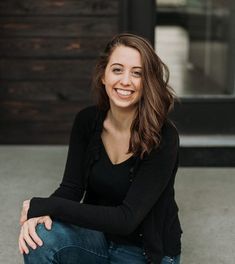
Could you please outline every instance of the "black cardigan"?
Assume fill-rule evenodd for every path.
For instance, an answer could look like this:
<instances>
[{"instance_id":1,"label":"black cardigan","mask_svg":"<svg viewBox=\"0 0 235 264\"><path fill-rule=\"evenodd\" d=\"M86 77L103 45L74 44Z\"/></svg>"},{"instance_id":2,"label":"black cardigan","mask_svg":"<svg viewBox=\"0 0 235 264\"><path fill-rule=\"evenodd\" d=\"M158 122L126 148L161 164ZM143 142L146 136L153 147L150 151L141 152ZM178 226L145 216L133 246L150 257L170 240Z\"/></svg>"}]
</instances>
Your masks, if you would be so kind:
<instances>
[{"instance_id":1,"label":"black cardigan","mask_svg":"<svg viewBox=\"0 0 235 264\"><path fill-rule=\"evenodd\" d=\"M101 146L101 134L103 127L103 123L106 116L106 111L100 111L95 105L84 109L77 114L72 128L66 165L62 182L57 190L48 198L32 198L30 202L30 207L28 213L28 219L34 217L45 215L49 215L54 218L84 227L114 234L127 235L134 231L137 227L141 230L141 234L143 238L143 246L150 262L156 264L160 264L161 260L164 255L173 256L180 254L181 250L180 236L182 232L178 217L178 209L174 197L174 184L175 176L178 166L178 158L179 138L176 128L167 120L161 130L161 141L160 146L144 156L142 160L138 157L134 165L130 170L130 176L132 183L122 203L116 207L85 204L86 198L81 202L87 186L87 178L93 162L99 159L99 155Z\"/></svg>"}]
</instances>

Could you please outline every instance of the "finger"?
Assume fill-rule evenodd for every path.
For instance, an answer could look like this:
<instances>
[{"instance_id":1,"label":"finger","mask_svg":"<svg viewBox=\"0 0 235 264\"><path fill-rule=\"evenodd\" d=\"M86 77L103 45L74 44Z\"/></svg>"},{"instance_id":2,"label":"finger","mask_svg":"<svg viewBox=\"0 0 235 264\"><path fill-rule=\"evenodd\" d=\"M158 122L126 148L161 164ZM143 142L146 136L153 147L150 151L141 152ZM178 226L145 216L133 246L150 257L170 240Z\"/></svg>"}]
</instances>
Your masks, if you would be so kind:
<instances>
[{"instance_id":1,"label":"finger","mask_svg":"<svg viewBox=\"0 0 235 264\"><path fill-rule=\"evenodd\" d=\"M24 201L23 202L23 206L28 206L30 201L29 199Z\"/></svg>"},{"instance_id":2,"label":"finger","mask_svg":"<svg viewBox=\"0 0 235 264\"><path fill-rule=\"evenodd\" d=\"M52 225L52 221L50 217L46 217L45 222L45 227L49 230L51 230Z\"/></svg>"},{"instance_id":3,"label":"finger","mask_svg":"<svg viewBox=\"0 0 235 264\"><path fill-rule=\"evenodd\" d=\"M27 218L26 214L21 213L20 221L20 225L24 225L23 224L27 219Z\"/></svg>"},{"instance_id":4,"label":"finger","mask_svg":"<svg viewBox=\"0 0 235 264\"><path fill-rule=\"evenodd\" d=\"M27 215L29 208L30 200L26 200L23 202L22 211L21 209L20 223L21 223L27 220Z\"/></svg>"},{"instance_id":5,"label":"finger","mask_svg":"<svg viewBox=\"0 0 235 264\"><path fill-rule=\"evenodd\" d=\"M42 246L43 244L43 242L37 234L36 232L35 225L29 225L29 233L30 237L34 240L33 241L37 243L37 245Z\"/></svg>"},{"instance_id":6,"label":"finger","mask_svg":"<svg viewBox=\"0 0 235 264\"><path fill-rule=\"evenodd\" d=\"M23 250L20 243L20 238L18 241L18 245L20 253L23 254Z\"/></svg>"},{"instance_id":7,"label":"finger","mask_svg":"<svg viewBox=\"0 0 235 264\"><path fill-rule=\"evenodd\" d=\"M27 243L32 249L36 249L36 247L37 247L35 243L32 239L29 234L29 229L28 224L30 223L25 223L23 226L23 237L24 239Z\"/></svg>"},{"instance_id":8,"label":"finger","mask_svg":"<svg viewBox=\"0 0 235 264\"><path fill-rule=\"evenodd\" d=\"M20 223L22 224L27 220L27 216L26 215L22 215L20 218Z\"/></svg>"},{"instance_id":9,"label":"finger","mask_svg":"<svg viewBox=\"0 0 235 264\"><path fill-rule=\"evenodd\" d=\"M22 252L22 255L24 253L28 254L29 252L29 250L24 240L23 233L23 229L22 231L19 238L19 244L21 248Z\"/></svg>"},{"instance_id":10,"label":"finger","mask_svg":"<svg viewBox=\"0 0 235 264\"><path fill-rule=\"evenodd\" d=\"M28 200L27 200L23 202L22 210L24 211L28 211L30 205L30 201Z\"/></svg>"},{"instance_id":11,"label":"finger","mask_svg":"<svg viewBox=\"0 0 235 264\"><path fill-rule=\"evenodd\" d=\"M45 221L43 216L38 218L38 222L39 224L43 224Z\"/></svg>"}]
</instances>

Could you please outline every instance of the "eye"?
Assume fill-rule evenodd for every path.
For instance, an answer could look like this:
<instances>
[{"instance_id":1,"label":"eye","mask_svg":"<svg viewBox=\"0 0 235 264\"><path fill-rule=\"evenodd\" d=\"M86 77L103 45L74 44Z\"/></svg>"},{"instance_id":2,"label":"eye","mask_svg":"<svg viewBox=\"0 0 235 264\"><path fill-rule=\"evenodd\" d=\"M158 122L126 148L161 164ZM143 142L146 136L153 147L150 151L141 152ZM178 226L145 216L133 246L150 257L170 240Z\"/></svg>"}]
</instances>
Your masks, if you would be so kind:
<instances>
[{"instance_id":1,"label":"eye","mask_svg":"<svg viewBox=\"0 0 235 264\"><path fill-rule=\"evenodd\" d=\"M142 75L141 71L133 71L132 74L134 77L141 77Z\"/></svg>"},{"instance_id":2,"label":"eye","mask_svg":"<svg viewBox=\"0 0 235 264\"><path fill-rule=\"evenodd\" d=\"M122 69L120 68L113 68L112 71L113 72L117 74L118 74L122 72Z\"/></svg>"}]
</instances>

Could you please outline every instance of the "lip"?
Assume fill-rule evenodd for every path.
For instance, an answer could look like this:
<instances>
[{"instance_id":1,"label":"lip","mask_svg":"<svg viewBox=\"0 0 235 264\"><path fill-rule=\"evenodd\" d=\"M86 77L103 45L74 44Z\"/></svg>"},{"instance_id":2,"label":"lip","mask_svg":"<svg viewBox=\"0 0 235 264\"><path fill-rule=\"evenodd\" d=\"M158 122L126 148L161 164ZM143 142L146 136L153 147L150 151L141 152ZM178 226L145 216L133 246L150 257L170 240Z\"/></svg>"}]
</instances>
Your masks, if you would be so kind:
<instances>
[{"instance_id":1,"label":"lip","mask_svg":"<svg viewBox=\"0 0 235 264\"><path fill-rule=\"evenodd\" d=\"M116 92L118 89L120 90L127 91L136 92L133 90L129 89L118 88L114 88Z\"/></svg>"},{"instance_id":2,"label":"lip","mask_svg":"<svg viewBox=\"0 0 235 264\"><path fill-rule=\"evenodd\" d=\"M133 95L135 91L127 89L120 89L121 90L127 91L131 91L131 94L129 95L123 95L117 92L117 89L119 89L119 88L114 88L115 94L120 98L123 100L130 100L128 99L132 98Z\"/></svg>"}]
</instances>

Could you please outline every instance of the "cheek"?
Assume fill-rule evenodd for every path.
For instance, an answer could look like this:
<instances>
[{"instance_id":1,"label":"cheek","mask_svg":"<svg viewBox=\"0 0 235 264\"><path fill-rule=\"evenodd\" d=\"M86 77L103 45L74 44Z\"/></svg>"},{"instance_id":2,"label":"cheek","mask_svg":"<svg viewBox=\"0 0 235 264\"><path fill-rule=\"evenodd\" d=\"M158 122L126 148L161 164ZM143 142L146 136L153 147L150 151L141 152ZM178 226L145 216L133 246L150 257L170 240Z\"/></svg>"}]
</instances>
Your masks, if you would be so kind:
<instances>
[{"instance_id":1,"label":"cheek","mask_svg":"<svg viewBox=\"0 0 235 264\"><path fill-rule=\"evenodd\" d=\"M111 95L111 91L109 83L107 81L107 79L104 85L104 88L106 92L107 95Z\"/></svg>"},{"instance_id":2,"label":"cheek","mask_svg":"<svg viewBox=\"0 0 235 264\"><path fill-rule=\"evenodd\" d=\"M103 83L107 88L111 88L116 85L119 80L117 76L115 76L111 75L113 76L108 76L104 79Z\"/></svg>"},{"instance_id":3,"label":"cheek","mask_svg":"<svg viewBox=\"0 0 235 264\"><path fill-rule=\"evenodd\" d=\"M104 86L108 86L110 81L109 79L109 75L105 72L105 73L101 80L102 80L102 82Z\"/></svg>"}]
</instances>

